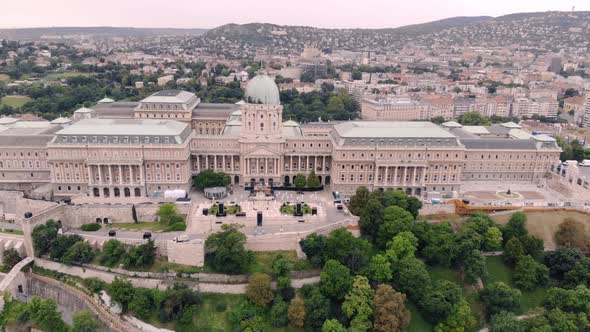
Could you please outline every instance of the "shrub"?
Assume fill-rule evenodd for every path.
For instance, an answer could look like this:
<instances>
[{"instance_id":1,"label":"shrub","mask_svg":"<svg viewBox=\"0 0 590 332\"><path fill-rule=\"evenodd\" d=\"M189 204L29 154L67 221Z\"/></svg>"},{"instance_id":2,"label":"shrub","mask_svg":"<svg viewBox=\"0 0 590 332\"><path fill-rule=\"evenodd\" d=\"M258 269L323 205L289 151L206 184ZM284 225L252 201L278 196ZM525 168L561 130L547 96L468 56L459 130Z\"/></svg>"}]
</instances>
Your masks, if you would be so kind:
<instances>
[{"instance_id":1,"label":"shrub","mask_svg":"<svg viewBox=\"0 0 590 332\"><path fill-rule=\"evenodd\" d=\"M89 224L85 224L81 226L81 230L84 231L92 232L93 231L98 231L101 227L101 225L97 223L91 223Z\"/></svg>"},{"instance_id":2,"label":"shrub","mask_svg":"<svg viewBox=\"0 0 590 332\"><path fill-rule=\"evenodd\" d=\"M165 232L184 231L186 230L187 226L185 222L183 221L179 222L177 222L166 227L163 231Z\"/></svg>"},{"instance_id":3,"label":"shrub","mask_svg":"<svg viewBox=\"0 0 590 332\"><path fill-rule=\"evenodd\" d=\"M273 292L271 288L271 279L269 275L260 273L256 273L250 276L248 285L246 291L246 297L252 302L257 305L261 306L265 306L272 302L273 298Z\"/></svg>"}]
</instances>

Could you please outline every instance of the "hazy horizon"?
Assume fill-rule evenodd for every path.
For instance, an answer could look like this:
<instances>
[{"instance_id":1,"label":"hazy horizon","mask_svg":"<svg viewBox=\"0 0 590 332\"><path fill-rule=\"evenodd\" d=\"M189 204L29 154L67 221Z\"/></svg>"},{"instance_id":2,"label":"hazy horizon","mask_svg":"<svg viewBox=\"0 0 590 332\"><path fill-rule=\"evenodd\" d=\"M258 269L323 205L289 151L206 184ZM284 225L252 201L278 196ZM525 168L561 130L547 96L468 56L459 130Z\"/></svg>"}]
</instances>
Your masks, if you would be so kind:
<instances>
[{"instance_id":1,"label":"hazy horizon","mask_svg":"<svg viewBox=\"0 0 590 332\"><path fill-rule=\"evenodd\" d=\"M229 23L269 23L283 25L313 26L323 28L393 28L407 25L424 23L457 16L498 16L523 12L570 11L574 5L577 11L590 11L590 3L586 0L576 0L556 5L554 0L523 0L519 1L499 0L492 3L477 3L467 0L416 0L409 3L396 0L365 0L361 6L334 0L317 1L311 0L299 0L295 5L279 1L243 0L238 3L231 0L219 0L209 3L196 3L190 0L172 0L164 2L159 0L116 0L103 0L90 8L88 1L58 0L39 2L35 0L21 0L3 4L2 13L6 14L0 22L0 28L95 27L172 28L199 29L209 29Z\"/></svg>"}]
</instances>

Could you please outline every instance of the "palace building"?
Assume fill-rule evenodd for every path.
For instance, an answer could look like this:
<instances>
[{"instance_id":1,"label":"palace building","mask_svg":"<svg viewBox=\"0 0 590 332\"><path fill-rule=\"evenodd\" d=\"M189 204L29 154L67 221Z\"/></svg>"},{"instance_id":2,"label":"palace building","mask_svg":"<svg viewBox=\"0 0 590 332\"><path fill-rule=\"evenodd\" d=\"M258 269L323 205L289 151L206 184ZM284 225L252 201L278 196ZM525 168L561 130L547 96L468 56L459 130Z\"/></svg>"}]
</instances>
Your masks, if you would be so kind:
<instances>
[{"instance_id":1,"label":"palace building","mask_svg":"<svg viewBox=\"0 0 590 332\"><path fill-rule=\"evenodd\" d=\"M10 118L0 118L0 189L31 191L42 186L50 188L56 198L84 195L99 197L122 197L151 195L170 189L190 189L192 175L208 169L229 174L233 183L248 186L255 182L279 186L291 183L297 174L307 175L313 171L319 176L322 184L329 185L332 191L351 193L362 185L372 190L383 188L401 189L412 195L427 197L430 192L450 193L461 191L461 184L469 181L528 182L539 183L559 160L560 149L553 138L543 135L531 135L513 123L488 126L463 126L452 121L439 126L429 122L372 121L322 122L302 124L289 120L283 121L278 89L272 78L262 74L253 78L247 85L244 101L236 104L203 104L194 93L173 90L161 91L137 103L103 100L93 107L77 110L71 119L57 119L51 122L34 123Z\"/></svg>"}]
</instances>

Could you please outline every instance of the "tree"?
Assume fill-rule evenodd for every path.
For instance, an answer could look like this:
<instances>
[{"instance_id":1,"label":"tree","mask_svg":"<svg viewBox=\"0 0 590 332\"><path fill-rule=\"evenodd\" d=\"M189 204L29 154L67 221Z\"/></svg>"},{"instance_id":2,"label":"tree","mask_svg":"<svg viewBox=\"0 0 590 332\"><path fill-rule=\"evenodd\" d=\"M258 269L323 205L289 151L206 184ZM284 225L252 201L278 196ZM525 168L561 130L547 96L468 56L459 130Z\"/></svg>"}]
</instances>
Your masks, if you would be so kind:
<instances>
[{"instance_id":1,"label":"tree","mask_svg":"<svg viewBox=\"0 0 590 332\"><path fill-rule=\"evenodd\" d=\"M394 272L394 284L398 290L408 295L412 300L417 301L421 299L425 292L425 286L430 284L431 280L424 263L420 260L413 257L409 257L401 260L393 266Z\"/></svg>"},{"instance_id":2,"label":"tree","mask_svg":"<svg viewBox=\"0 0 590 332\"><path fill-rule=\"evenodd\" d=\"M349 232L345 229L342 228L331 231L326 240L326 245L324 255L325 259L334 259L346 266L353 272L358 272L365 268L368 262L371 251L371 246L369 242L362 238L356 238Z\"/></svg>"},{"instance_id":3,"label":"tree","mask_svg":"<svg viewBox=\"0 0 590 332\"><path fill-rule=\"evenodd\" d=\"M401 259L410 257L414 257L417 250L418 240L413 233L408 231L404 231L395 236L392 240L388 242L386 246L386 250L385 254L394 264Z\"/></svg>"},{"instance_id":4,"label":"tree","mask_svg":"<svg viewBox=\"0 0 590 332\"><path fill-rule=\"evenodd\" d=\"M518 289L514 289L502 282L497 282L488 286L481 291L479 295L481 301L486 307L487 312L490 316L501 312L502 311L508 311L512 312L518 309L520 305L520 299L521 293Z\"/></svg>"},{"instance_id":5,"label":"tree","mask_svg":"<svg viewBox=\"0 0 590 332\"><path fill-rule=\"evenodd\" d=\"M10 249L6 249L3 253L3 261L4 268L8 271L9 271L17 264L23 259L17 251L13 248L8 248Z\"/></svg>"},{"instance_id":6,"label":"tree","mask_svg":"<svg viewBox=\"0 0 590 332\"><path fill-rule=\"evenodd\" d=\"M35 321L37 326L44 331L67 331L67 326L61 318L61 314L57 309L57 305L55 301L51 299L42 299L34 296L28 306L28 310L30 314L30 318Z\"/></svg>"},{"instance_id":7,"label":"tree","mask_svg":"<svg viewBox=\"0 0 590 332\"><path fill-rule=\"evenodd\" d=\"M193 178L193 185L198 189L202 191L207 188L216 187L224 187L228 186L231 182L231 178L226 174L221 172L217 173L210 169L207 169L202 171Z\"/></svg>"},{"instance_id":8,"label":"tree","mask_svg":"<svg viewBox=\"0 0 590 332\"><path fill-rule=\"evenodd\" d=\"M121 278L115 277L115 280L110 284L109 289L109 295L111 296L112 300L120 304L123 311L127 310L129 304L133 299L135 295L135 290L130 281Z\"/></svg>"},{"instance_id":9,"label":"tree","mask_svg":"<svg viewBox=\"0 0 590 332\"><path fill-rule=\"evenodd\" d=\"M308 176L307 180L307 184L306 182L308 188L319 188L321 185L321 183L317 175L316 175L314 170L312 170Z\"/></svg>"},{"instance_id":10,"label":"tree","mask_svg":"<svg viewBox=\"0 0 590 332\"><path fill-rule=\"evenodd\" d=\"M586 232L585 224L579 221L575 220L571 218L566 218L559 226L555 234L555 240L558 245L564 247L570 247L577 248L581 250L585 250L588 246L589 237Z\"/></svg>"},{"instance_id":11,"label":"tree","mask_svg":"<svg viewBox=\"0 0 590 332\"><path fill-rule=\"evenodd\" d=\"M457 121L461 124L464 125L472 125L476 126L483 125L490 125L491 123L490 119L481 114L477 112L473 111L474 112L468 112L463 114L459 116Z\"/></svg>"},{"instance_id":12,"label":"tree","mask_svg":"<svg viewBox=\"0 0 590 332\"><path fill-rule=\"evenodd\" d=\"M320 267L324 265L325 259L325 252L327 240L326 236L313 233L308 236L304 239L300 241L300 245L302 250L306 255L311 264L316 267Z\"/></svg>"},{"instance_id":13,"label":"tree","mask_svg":"<svg viewBox=\"0 0 590 332\"><path fill-rule=\"evenodd\" d=\"M383 206L379 200L371 196L366 203L367 204L360 209L359 217L360 216L359 224L362 235L367 236L370 240L374 242L376 238L378 229L382 225L383 221Z\"/></svg>"},{"instance_id":14,"label":"tree","mask_svg":"<svg viewBox=\"0 0 590 332\"><path fill-rule=\"evenodd\" d=\"M294 327L299 328L303 328L305 320L305 304L303 299L297 294L291 301L288 308L288 316L289 324Z\"/></svg>"},{"instance_id":15,"label":"tree","mask_svg":"<svg viewBox=\"0 0 590 332\"><path fill-rule=\"evenodd\" d=\"M340 113L344 111L344 104L342 100L342 99L335 95L331 96L330 95L326 109L328 113Z\"/></svg>"},{"instance_id":16,"label":"tree","mask_svg":"<svg viewBox=\"0 0 590 332\"><path fill-rule=\"evenodd\" d=\"M72 246L68 249L66 253L61 260L67 264L77 263L78 264L83 264L88 263L94 259L95 253L93 249L88 242L84 241L78 241Z\"/></svg>"},{"instance_id":17,"label":"tree","mask_svg":"<svg viewBox=\"0 0 590 332\"><path fill-rule=\"evenodd\" d=\"M215 270L223 273L236 274L244 272L254 259L253 253L244 248L246 236L238 230L241 226L233 224L224 224L219 232L213 233L208 237L205 243L206 249L210 254L212 266Z\"/></svg>"},{"instance_id":18,"label":"tree","mask_svg":"<svg viewBox=\"0 0 590 332\"><path fill-rule=\"evenodd\" d=\"M52 220L48 220L45 224L35 226L31 234L32 239L35 252L36 256L41 256L47 253L49 250L52 242L57 236L58 229L60 228L56 222Z\"/></svg>"},{"instance_id":19,"label":"tree","mask_svg":"<svg viewBox=\"0 0 590 332\"><path fill-rule=\"evenodd\" d=\"M75 313L73 317L73 332L96 332L101 330L92 313L86 310L87 311L80 311Z\"/></svg>"},{"instance_id":20,"label":"tree","mask_svg":"<svg viewBox=\"0 0 590 332\"><path fill-rule=\"evenodd\" d=\"M246 297L252 302L257 305L261 306L265 306L271 303L273 299L273 293L271 287L271 279L268 274L258 273L250 275L248 284L246 288Z\"/></svg>"},{"instance_id":21,"label":"tree","mask_svg":"<svg viewBox=\"0 0 590 332\"><path fill-rule=\"evenodd\" d=\"M406 298L405 294L397 292L389 285L383 284L378 286L373 301L373 330L377 332L399 332L403 331L409 326L411 315L405 304Z\"/></svg>"},{"instance_id":22,"label":"tree","mask_svg":"<svg viewBox=\"0 0 590 332\"><path fill-rule=\"evenodd\" d=\"M536 259L542 258L544 251L544 241L531 235L527 235L519 238L522 245L523 249L525 255L529 255Z\"/></svg>"},{"instance_id":23,"label":"tree","mask_svg":"<svg viewBox=\"0 0 590 332\"><path fill-rule=\"evenodd\" d=\"M156 214L159 218L160 222L165 225L170 225L176 222L181 221L182 221L182 219L178 220L179 215L176 208L176 205L168 203L168 204L161 204Z\"/></svg>"},{"instance_id":24,"label":"tree","mask_svg":"<svg viewBox=\"0 0 590 332\"><path fill-rule=\"evenodd\" d=\"M371 258L367 271L367 275L371 281L378 284L381 283L386 283L392 280L393 274L391 264L387 257L381 254L377 254Z\"/></svg>"},{"instance_id":25,"label":"tree","mask_svg":"<svg viewBox=\"0 0 590 332\"><path fill-rule=\"evenodd\" d=\"M368 203L369 197L369 191L365 186L361 186L356 189L355 193L350 199L349 208L351 213L358 216Z\"/></svg>"},{"instance_id":26,"label":"tree","mask_svg":"<svg viewBox=\"0 0 590 332\"><path fill-rule=\"evenodd\" d=\"M135 204L133 204L132 207L132 218L134 222L134 223L138 223L137 211L136 210Z\"/></svg>"},{"instance_id":27,"label":"tree","mask_svg":"<svg viewBox=\"0 0 590 332\"><path fill-rule=\"evenodd\" d=\"M505 248L503 252L503 258L506 263L512 266L514 266L519 259L524 255L524 250L520 241L516 236L507 241Z\"/></svg>"},{"instance_id":28,"label":"tree","mask_svg":"<svg viewBox=\"0 0 590 332\"><path fill-rule=\"evenodd\" d=\"M523 332L527 331L527 325L525 321L519 320L516 317L514 313L510 312L502 311L497 314L493 315L490 320L489 327L489 332Z\"/></svg>"},{"instance_id":29,"label":"tree","mask_svg":"<svg viewBox=\"0 0 590 332\"><path fill-rule=\"evenodd\" d=\"M512 238L515 237L519 238L528 234L526 227L527 217L525 213L519 211L511 215L509 222L505 225L503 229L504 237L504 241L508 241Z\"/></svg>"},{"instance_id":30,"label":"tree","mask_svg":"<svg viewBox=\"0 0 590 332\"><path fill-rule=\"evenodd\" d=\"M590 258L584 257L574 265L572 269L568 271L564 274L564 284L566 287L573 288L580 285L590 286Z\"/></svg>"},{"instance_id":31,"label":"tree","mask_svg":"<svg viewBox=\"0 0 590 332\"><path fill-rule=\"evenodd\" d=\"M567 272L572 270L574 267L583 257L579 250L572 248L558 248L557 250L547 253L544 260L545 264L549 269L551 277L562 280Z\"/></svg>"},{"instance_id":32,"label":"tree","mask_svg":"<svg viewBox=\"0 0 590 332\"><path fill-rule=\"evenodd\" d=\"M307 183L307 181L304 175L302 174L297 174L293 179L293 184L294 184L296 188L301 189L305 188Z\"/></svg>"},{"instance_id":33,"label":"tree","mask_svg":"<svg viewBox=\"0 0 590 332\"><path fill-rule=\"evenodd\" d=\"M457 254L457 245L453 228L449 222L445 222L438 224L432 224L425 222L420 222L416 224L413 231L418 237L422 245L421 255L428 263L435 264L439 264L445 266L450 266Z\"/></svg>"},{"instance_id":34,"label":"tree","mask_svg":"<svg viewBox=\"0 0 590 332\"><path fill-rule=\"evenodd\" d=\"M50 249L50 258L55 259L63 260L66 253L75 243L83 241L82 237L78 235L64 235L60 234L51 242Z\"/></svg>"},{"instance_id":35,"label":"tree","mask_svg":"<svg viewBox=\"0 0 590 332\"><path fill-rule=\"evenodd\" d=\"M410 231L414 221L414 217L407 211L397 206L390 206L382 210L382 216L383 222L373 226L376 233L376 242L379 248L385 248L386 244L395 236L399 233L405 231ZM371 205L371 200L367 205L367 209L371 209L375 207ZM381 212L377 210L374 212Z\"/></svg>"},{"instance_id":36,"label":"tree","mask_svg":"<svg viewBox=\"0 0 590 332\"><path fill-rule=\"evenodd\" d=\"M549 277L548 275L549 269L544 265L537 262L531 256L527 255L521 257L517 262L514 273L514 283L518 288L526 290L532 290L547 283Z\"/></svg>"},{"instance_id":37,"label":"tree","mask_svg":"<svg viewBox=\"0 0 590 332\"><path fill-rule=\"evenodd\" d=\"M330 302L321 292L318 286L313 286L309 288L309 290L305 296L304 302L305 306L305 331L316 331L320 330L324 322L329 316L330 306Z\"/></svg>"},{"instance_id":38,"label":"tree","mask_svg":"<svg viewBox=\"0 0 590 332\"><path fill-rule=\"evenodd\" d=\"M465 277L468 282L472 284L476 283L479 278L484 278L488 275L486 264L486 257L478 250L474 249L467 257L464 263L464 269Z\"/></svg>"},{"instance_id":39,"label":"tree","mask_svg":"<svg viewBox=\"0 0 590 332\"><path fill-rule=\"evenodd\" d=\"M460 302L453 307L450 313L445 321L438 324L437 325L434 330L436 332L450 332L467 331L473 328L476 324L476 320L472 313L468 302L463 298Z\"/></svg>"},{"instance_id":40,"label":"tree","mask_svg":"<svg viewBox=\"0 0 590 332\"><path fill-rule=\"evenodd\" d=\"M150 267L154 263L156 256L156 248L153 240L149 240L148 242L137 246L132 246L128 253L124 256L123 261L124 266L128 268L131 267L139 268L143 268Z\"/></svg>"},{"instance_id":41,"label":"tree","mask_svg":"<svg viewBox=\"0 0 590 332\"><path fill-rule=\"evenodd\" d=\"M427 288L426 293L420 301L420 305L427 314L428 319L436 322L444 320L448 317L455 305L457 305L462 298L461 295L461 288L455 283L445 280L438 280L428 287Z\"/></svg>"},{"instance_id":42,"label":"tree","mask_svg":"<svg viewBox=\"0 0 590 332\"><path fill-rule=\"evenodd\" d=\"M349 290L352 284L352 278L350 274L350 270L339 262L332 259L327 261L320 275L320 289L324 295L337 300L342 300Z\"/></svg>"},{"instance_id":43,"label":"tree","mask_svg":"<svg viewBox=\"0 0 590 332\"><path fill-rule=\"evenodd\" d=\"M484 235L484 249L487 251L495 251L500 250L503 242L503 238L502 233L497 227L493 226L494 227L489 227Z\"/></svg>"},{"instance_id":44,"label":"tree","mask_svg":"<svg viewBox=\"0 0 590 332\"><path fill-rule=\"evenodd\" d=\"M270 310L270 322L273 327L285 327L288 323L288 304L280 297L276 297Z\"/></svg>"},{"instance_id":45,"label":"tree","mask_svg":"<svg viewBox=\"0 0 590 332\"><path fill-rule=\"evenodd\" d=\"M342 309L345 315L350 319L351 331L366 331L371 328L372 314L373 316L372 304L374 293L366 277L362 276L358 276L354 278L352 287L349 293L345 297L345 299L342 305Z\"/></svg>"},{"instance_id":46,"label":"tree","mask_svg":"<svg viewBox=\"0 0 590 332\"><path fill-rule=\"evenodd\" d=\"M328 319L330 320L326 320L322 326L321 332L346 332L346 329L338 320L334 319Z\"/></svg>"},{"instance_id":47,"label":"tree","mask_svg":"<svg viewBox=\"0 0 590 332\"><path fill-rule=\"evenodd\" d=\"M100 256L100 264L111 267L114 266L121 261L126 252L126 245L118 240L112 239L104 243L102 252Z\"/></svg>"}]
</instances>

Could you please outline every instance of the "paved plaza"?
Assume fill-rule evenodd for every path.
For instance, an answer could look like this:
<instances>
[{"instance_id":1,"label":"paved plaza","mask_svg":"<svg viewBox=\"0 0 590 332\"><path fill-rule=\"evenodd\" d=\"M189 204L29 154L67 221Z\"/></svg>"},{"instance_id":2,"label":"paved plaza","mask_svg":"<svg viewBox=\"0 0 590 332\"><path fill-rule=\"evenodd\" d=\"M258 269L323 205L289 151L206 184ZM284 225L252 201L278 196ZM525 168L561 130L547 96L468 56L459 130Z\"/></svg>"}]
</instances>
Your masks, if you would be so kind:
<instances>
[{"instance_id":1,"label":"paved plaza","mask_svg":"<svg viewBox=\"0 0 590 332\"><path fill-rule=\"evenodd\" d=\"M583 205L583 198L577 198L575 197L569 198L559 193L544 185L537 185L529 183L497 183L481 182L479 183L468 183L462 185L462 193L461 198L469 200L471 204L478 205L478 204L489 205L518 205L537 206L562 205L566 203L573 205ZM517 197L505 197L499 193L505 193L509 190Z\"/></svg>"}]
</instances>

